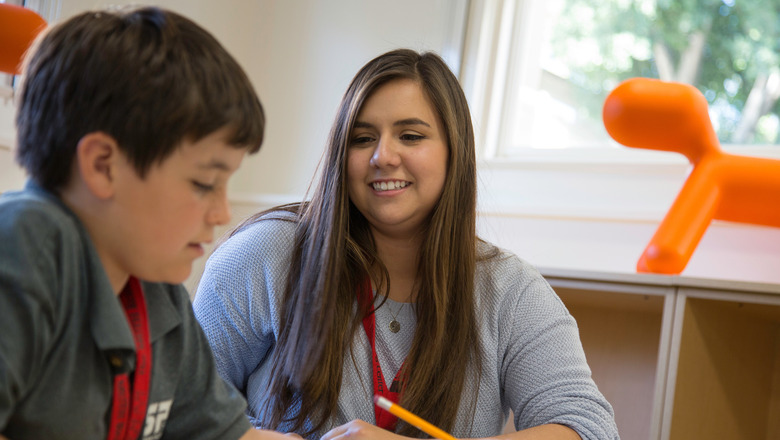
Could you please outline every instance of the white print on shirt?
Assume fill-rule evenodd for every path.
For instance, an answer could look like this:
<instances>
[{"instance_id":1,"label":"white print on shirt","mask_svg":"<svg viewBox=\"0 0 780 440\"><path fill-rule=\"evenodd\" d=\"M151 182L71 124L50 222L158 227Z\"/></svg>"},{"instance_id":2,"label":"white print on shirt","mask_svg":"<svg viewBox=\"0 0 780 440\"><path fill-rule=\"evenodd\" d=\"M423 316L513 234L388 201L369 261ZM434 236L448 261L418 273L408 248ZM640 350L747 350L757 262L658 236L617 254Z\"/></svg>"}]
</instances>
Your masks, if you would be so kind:
<instances>
[{"instance_id":1,"label":"white print on shirt","mask_svg":"<svg viewBox=\"0 0 780 440\"><path fill-rule=\"evenodd\" d=\"M145 427L143 435L143 440L156 440L161 439L173 400L173 399L154 403L149 405L147 412Z\"/></svg>"}]
</instances>

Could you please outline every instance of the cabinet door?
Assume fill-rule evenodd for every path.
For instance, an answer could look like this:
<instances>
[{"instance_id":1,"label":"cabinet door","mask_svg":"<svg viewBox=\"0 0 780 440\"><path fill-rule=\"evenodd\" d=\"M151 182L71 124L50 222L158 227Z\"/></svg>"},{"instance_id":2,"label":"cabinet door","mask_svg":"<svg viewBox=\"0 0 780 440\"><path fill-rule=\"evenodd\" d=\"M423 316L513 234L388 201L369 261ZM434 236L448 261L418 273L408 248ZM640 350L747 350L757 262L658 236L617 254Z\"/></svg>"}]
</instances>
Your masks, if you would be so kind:
<instances>
[{"instance_id":1,"label":"cabinet door","mask_svg":"<svg viewBox=\"0 0 780 440\"><path fill-rule=\"evenodd\" d=\"M704 438L766 440L780 438L780 295L769 293L741 292L685 287L680 287L678 292L668 387L666 395L663 429L665 438L684 440Z\"/></svg>"}]
</instances>

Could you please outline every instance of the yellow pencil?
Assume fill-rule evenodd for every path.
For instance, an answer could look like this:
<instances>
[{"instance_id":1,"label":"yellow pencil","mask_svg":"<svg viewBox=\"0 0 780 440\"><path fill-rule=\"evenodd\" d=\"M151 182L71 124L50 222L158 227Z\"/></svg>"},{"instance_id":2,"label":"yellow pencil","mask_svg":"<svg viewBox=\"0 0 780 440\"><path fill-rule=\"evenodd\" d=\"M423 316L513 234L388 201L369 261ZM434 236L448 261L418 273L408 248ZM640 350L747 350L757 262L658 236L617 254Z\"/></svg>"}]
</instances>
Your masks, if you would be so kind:
<instances>
[{"instance_id":1,"label":"yellow pencil","mask_svg":"<svg viewBox=\"0 0 780 440\"><path fill-rule=\"evenodd\" d=\"M399 418L412 425L418 428L424 432L435 438L443 440L457 440L453 436L444 431L419 417L403 408L399 405L381 396L375 395L374 397L374 401L377 406L388 411Z\"/></svg>"}]
</instances>

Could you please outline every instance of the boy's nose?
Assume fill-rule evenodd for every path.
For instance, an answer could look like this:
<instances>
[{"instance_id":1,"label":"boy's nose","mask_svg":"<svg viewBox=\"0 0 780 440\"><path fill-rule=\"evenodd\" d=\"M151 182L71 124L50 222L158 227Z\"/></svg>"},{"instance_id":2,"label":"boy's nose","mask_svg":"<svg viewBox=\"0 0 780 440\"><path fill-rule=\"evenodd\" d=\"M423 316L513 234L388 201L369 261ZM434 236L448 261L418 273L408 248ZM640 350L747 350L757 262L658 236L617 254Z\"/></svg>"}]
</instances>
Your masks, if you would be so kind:
<instances>
[{"instance_id":1,"label":"boy's nose","mask_svg":"<svg viewBox=\"0 0 780 440\"><path fill-rule=\"evenodd\" d=\"M225 225L231 220L231 211L228 199L226 195L223 195L218 197L209 211L208 211L206 220L209 225Z\"/></svg>"}]
</instances>

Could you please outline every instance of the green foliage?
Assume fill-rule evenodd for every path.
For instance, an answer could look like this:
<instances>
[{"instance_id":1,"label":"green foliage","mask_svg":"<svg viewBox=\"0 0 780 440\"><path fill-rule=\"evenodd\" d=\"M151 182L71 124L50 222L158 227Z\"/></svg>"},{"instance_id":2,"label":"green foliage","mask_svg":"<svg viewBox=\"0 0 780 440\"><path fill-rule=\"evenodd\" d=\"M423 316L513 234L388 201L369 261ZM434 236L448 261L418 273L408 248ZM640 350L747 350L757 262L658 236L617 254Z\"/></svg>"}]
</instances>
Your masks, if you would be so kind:
<instances>
[{"instance_id":1,"label":"green foliage","mask_svg":"<svg viewBox=\"0 0 780 440\"><path fill-rule=\"evenodd\" d=\"M612 0L607 2L591 0L564 0L562 13L554 26L551 49L557 58L566 60L570 70L567 80L577 88L576 96L582 111L598 116L604 97L618 82L633 77L659 77L658 51L664 51L677 72L688 50L692 47L692 36L697 33L703 34L705 43L697 62L696 74L690 82L702 91L709 102L721 142L728 142L742 115L743 107L760 74L766 75L780 68L780 0ZM753 143L778 143L776 130L764 130L758 122L753 130ZM780 104L776 100L767 113L776 115L780 109ZM668 80L679 80L675 78L661 78Z\"/></svg>"}]
</instances>

